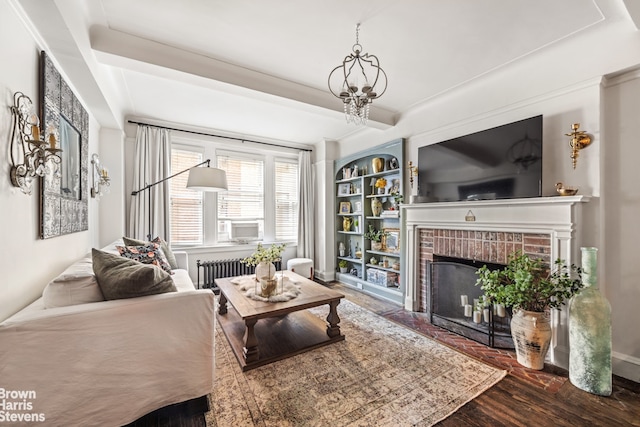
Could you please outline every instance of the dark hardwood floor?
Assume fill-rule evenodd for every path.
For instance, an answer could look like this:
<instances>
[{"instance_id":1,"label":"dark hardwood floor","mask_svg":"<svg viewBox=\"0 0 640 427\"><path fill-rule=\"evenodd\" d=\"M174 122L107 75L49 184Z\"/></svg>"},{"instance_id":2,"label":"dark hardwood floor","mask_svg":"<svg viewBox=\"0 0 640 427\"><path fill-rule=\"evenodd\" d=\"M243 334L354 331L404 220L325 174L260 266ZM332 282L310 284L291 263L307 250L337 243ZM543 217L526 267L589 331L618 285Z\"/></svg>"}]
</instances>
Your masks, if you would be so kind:
<instances>
[{"instance_id":1,"label":"dark hardwood floor","mask_svg":"<svg viewBox=\"0 0 640 427\"><path fill-rule=\"evenodd\" d=\"M590 394L576 388L569 381L565 381L558 389L549 390L509 374L503 380L464 406L451 416L436 425L443 427L484 426L570 426L574 427L591 426L613 427L622 426L640 426L640 384L614 376L612 396L603 397ZM347 299L380 315L396 321L404 315L409 316L401 307L351 289L338 283L331 283L327 285L344 293ZM152 414L136 422L134 426L200 427L204 425L204 421L201 417L184 414L178 409L159 416ZM568 376L566 371L553 367L545 370L564 379Z\"/></svg>"}]
</instances>

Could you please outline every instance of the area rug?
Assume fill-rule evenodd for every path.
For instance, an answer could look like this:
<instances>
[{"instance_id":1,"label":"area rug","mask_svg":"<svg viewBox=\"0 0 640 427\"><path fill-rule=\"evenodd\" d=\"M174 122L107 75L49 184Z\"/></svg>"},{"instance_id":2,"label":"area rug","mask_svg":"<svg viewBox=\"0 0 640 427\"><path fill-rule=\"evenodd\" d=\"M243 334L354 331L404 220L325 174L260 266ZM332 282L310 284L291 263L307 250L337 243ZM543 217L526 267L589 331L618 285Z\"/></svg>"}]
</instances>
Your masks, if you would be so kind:
<instances>
[{"instance_id":1,"label":"area rug","mask_svg":"<svg viewBox=\"0 0 640 427\"><path fill-rule=\"evenodd\" d=\"M342 333L346 336L345 340L243 373L221 329L216 327L215 347L216 361L214 391L210 396L211 411L206 414L207 426L262 426L266 427L309 426L369 427L374 426L430 426L445 418L501 380L507 372L482 363L346 300L342 300L338 308ZM309 310L324 320L329 312L327 306Z\"/></svg>"}]
</instances>

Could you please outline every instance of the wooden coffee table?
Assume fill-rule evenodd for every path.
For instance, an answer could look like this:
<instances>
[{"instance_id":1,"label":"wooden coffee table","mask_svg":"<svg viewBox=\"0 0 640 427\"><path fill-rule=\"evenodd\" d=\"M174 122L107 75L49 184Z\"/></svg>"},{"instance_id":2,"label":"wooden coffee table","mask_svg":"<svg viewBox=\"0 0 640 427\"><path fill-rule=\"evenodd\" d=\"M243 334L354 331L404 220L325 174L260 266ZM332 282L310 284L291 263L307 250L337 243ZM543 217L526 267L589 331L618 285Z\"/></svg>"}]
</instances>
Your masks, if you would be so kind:
<instances>
[{"instance_id":1,"label":"wooden coffee table","mask_svg":"<svg viewBox=\"0 0 640 427\"><path fill-rule=\"evenodd\" d=\"M217 318L224 333L230 344L244 372L251 369L322 346L344 340L344 336L340 331L337 307L344 295L287 270L283 274L300 286L301 292L298 296L287 302L262 302L246 297L239 287L231 282L232 278L223 278L214 280L220 290L219 299L219 308ZM326 304L330 306L326 322L306 310Z\"/></svg>"}]
</instances>

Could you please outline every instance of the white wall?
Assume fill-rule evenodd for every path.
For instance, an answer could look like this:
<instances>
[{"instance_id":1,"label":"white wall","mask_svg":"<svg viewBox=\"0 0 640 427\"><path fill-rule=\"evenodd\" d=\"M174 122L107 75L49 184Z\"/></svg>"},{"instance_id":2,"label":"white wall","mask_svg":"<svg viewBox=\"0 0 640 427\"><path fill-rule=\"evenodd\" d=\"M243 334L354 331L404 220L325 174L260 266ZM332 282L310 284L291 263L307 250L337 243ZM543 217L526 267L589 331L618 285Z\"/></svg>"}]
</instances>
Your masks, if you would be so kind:
<instances>
[{"instance_id":1,"label":"white wall","mask_svg":"<svg viewBox=\"0 0 640 427\"><path fill-rule=\"evenodd\" d=\"M640 311L638 307L640 300L640 264L638 260L638 245L640 241L640 228L637 223L640 212L640 175L638 164L640 157L640 145L637 141L638 120L640 116L640 69L636 69L610 78L603 91L604 128L603 137L606 147L602 154L601 167L604 172L602 186L603 243L598 254L601 259L600 289L608 298L612 307L612 327L614 359L614 372L640 383L640 334L636 325L640 325Z\"/></svg>"},{"instance_id":2,"label":"white wall","mask_svg":"<svg viewBox=\"0 0 640 427\"><path fill-rule=\"evenodd\" d=\"M38 105L38 69L40 51L47 48L38 44L17 13L6 1L0 1L0 61L3 65L0 69L0 143L3 148L0 152L0 223L3 248L0 264L2 275L0 282L0 321L8 317L39 297L45 285L72 262L85 255L96 240L95 234L97 217L95 202L89 201L89 231L76 233L44 240L39 239L39 195L37 185L33 195L26 195L10 183L10 161L8 144L12 118L9 107L13 104L13 95L17 90L25 93ZM94 152L98 133L98 125L90 114L90 152Z\"/></svg>"}]
</instances>

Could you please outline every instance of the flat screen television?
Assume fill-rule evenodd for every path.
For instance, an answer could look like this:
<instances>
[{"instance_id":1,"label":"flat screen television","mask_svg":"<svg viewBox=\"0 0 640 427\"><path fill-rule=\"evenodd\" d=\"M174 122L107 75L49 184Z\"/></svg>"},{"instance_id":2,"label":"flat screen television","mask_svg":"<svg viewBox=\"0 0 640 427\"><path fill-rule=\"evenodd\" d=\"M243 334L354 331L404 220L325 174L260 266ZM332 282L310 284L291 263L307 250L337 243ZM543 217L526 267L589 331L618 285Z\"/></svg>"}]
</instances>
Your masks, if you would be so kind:
<instances>
[{"instance_id":1,"label":"flat screen television","mask_svg":"<svg viewBox=\"0 0 640 427\"><path fill-rule=\"evenodd\" d=\"M542 115L526 119L419 148L418 171L418 193L420 202L440 202L497 199L538 197L542 195Z\"/></svg>"}]
</instances>

